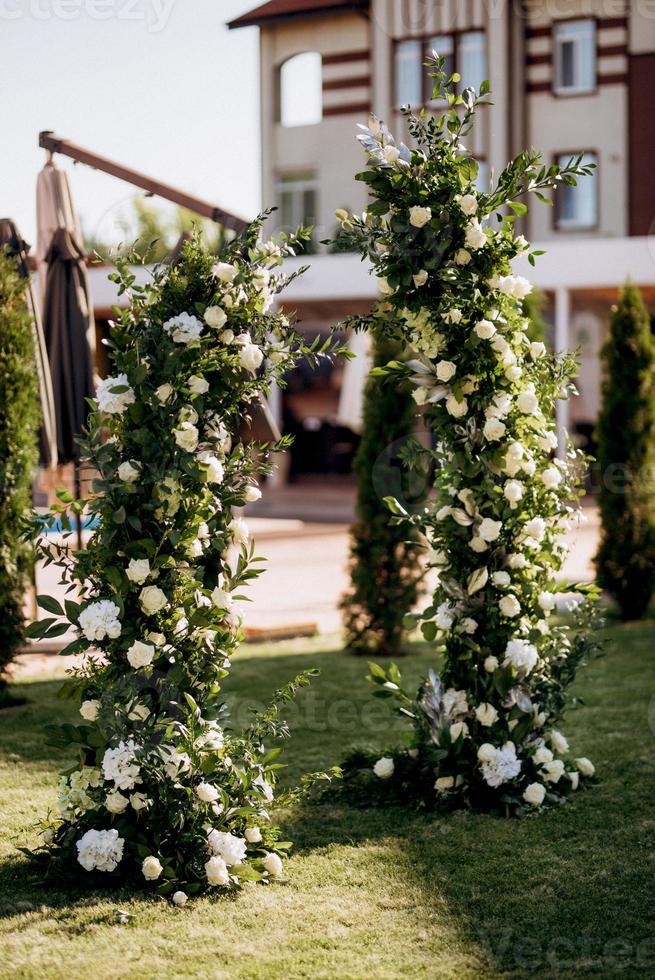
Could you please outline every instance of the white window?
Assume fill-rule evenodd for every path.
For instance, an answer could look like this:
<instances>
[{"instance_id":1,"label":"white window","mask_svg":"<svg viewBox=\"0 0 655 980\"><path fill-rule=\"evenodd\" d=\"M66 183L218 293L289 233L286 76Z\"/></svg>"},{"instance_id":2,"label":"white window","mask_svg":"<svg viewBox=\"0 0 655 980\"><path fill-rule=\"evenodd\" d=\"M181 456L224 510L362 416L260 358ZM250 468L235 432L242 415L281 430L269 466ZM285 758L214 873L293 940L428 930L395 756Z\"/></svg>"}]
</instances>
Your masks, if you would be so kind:
<instances>
[{"instance_id":1,"label":"white window","mask_svg":"<svg viewBox=\"0 0 655 980\"><path fill-rule=\"evenodd\" d=\"M291 57L280 66L278 74L278 118L281 124L286 127L308 126L320 122L322 118L322 56L315 52L307 52Z\"/></svg>"},{"instance_id":2,"label":"white window","mask_svg":"<svg viewBox=\"0 0 655 980\"><path fill-rule=\"evenodd\" d=\"M300 225L306 226L315 224L317 216L317 182L314 173L304 173L284 176L279 179L276 186L277 220L278 227L288 232L293 232Z\"/></svg>"},{"instance_id":3,"label":"white window","mask_svg":"<svg viewBox=\"0 0 655 980\"><path fill-rule=\"evenodd\" d=\"M482 82L487 78L487 64L485 34L481 31L462 32L458 37L457 70L461 77L461 89L471 87L478 91Z\"/></svg>"},{"instance_id":4,"label":"white window","mask_svg":"<svg viewBox=\"0 0 655 980\"><path fill-rule=\"evenodd\" d=\"M558 94L577 94L592 91L596 88L596 26L594 20L574 20L555 24L553 32L554 48L554 91Z\"/></svg>"},{"instance_id":5,"label":"white window","mask_svg":"<svg viewBox=\"0 0 655 980\"><path fill-rule=\"evenodd\" d=\"M395 103L397 107L408 104L414 107L420 107L423 103L423 76L424 72L423 63L423 42L419 39L397 43L395 50Z\"/></svg>"},{"instance_id":6,"label":"white window","mask_svg":"<svg viewBox=\"0 0 655 980\"><path fill-rule=\"evenodd\" d=\"M577 178L577 186L564 184L559 187L556 193L556 227L561 230L577 230L594 228L598 223L598 168L592 171L590 175ZM564 167L575 153L560 154L557 158L557 162L560 167ZM595 153L587 153L583 156L582 165L597 163L597 157Z\"/></svg>"}]
</instances>

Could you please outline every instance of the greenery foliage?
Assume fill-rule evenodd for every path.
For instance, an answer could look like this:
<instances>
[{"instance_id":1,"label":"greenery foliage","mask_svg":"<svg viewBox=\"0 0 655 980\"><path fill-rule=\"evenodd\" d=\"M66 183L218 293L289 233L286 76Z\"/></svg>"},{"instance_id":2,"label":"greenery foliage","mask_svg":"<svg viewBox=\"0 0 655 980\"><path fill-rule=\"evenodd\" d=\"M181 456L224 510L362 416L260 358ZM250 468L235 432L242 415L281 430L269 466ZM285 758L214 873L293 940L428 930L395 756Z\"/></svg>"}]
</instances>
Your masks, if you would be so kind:
<instances>
[{"instance_id":1,"label":"greenery foliage","mask_svg":"<svg viewBox=\"0 0 655 980\"><path fill-rule=\"evenodd\" d=\"M383 499L396 489L390 482L402 472L399 463L403 448L415 425L414 404L408 386L395 386L372 374L368 379L363 394L362 438L354 461L354 471L357 477L356 521L351 531L349 572L351 585L341 604L347 648L356 653L396 656L402 653L403 619L416 605L422 572L420 561L421 547L417 530L390 521L388 508ZM378 332L373 339L373 367L383 366L400 355L400 343ZM424 498L425 474L410 502L415 506ZM407 482L412 474L407 471Z\"/></svg>"},{"instance_id":2,"label":"greenery foliage","mask_svg":"<svg viewBox=\"0 0 655 980\"><path fill-rule=\"evenodd\" d=\"M389 310L382 323L416 355L405 362L395 361L373 373L411 380L433 442L421 455L436 469L435 496L423 511L411 515L397 498L387 501L395 518L424 532L439 579L431 604L416 620L425 638L446 656L440 676L432 670L415 696L403 691L398 669L370 666L378 695L398 700L399 711L413 724L409 747L377 761L374 771L380 791L420 805L463 806L514 814L563 800L594 767L586 760L570 760L568 742L556 727L565 703L565 690L585 656L595 649L594 614L583 598L596 596L594 587L567 585L558 579L566 550L563 540L580 494L577 455L570 449L566 460L552 460L557 441L552 408L557 398L566 396L577 366L570 355L548 355L544 343L529 340L522 302L533 288L526 278L512 274L511 261L520 253L535 261L527 240L514 234L514 222L527 212L526 192L548 201L545 193L591 172L577 156L564 168L543 165L536 150L525 151L508 164L489 193L477 190L478 165L463 146L478 107L488 102L489 84L456 94L457 76L446 77L443 58L433 59L434 101L447 107L438 117L403 109L414 149L396 141L375 117L359 136L370 163L358 177L368 185L372 200L363 216L345 216L341 225L372 263ZM552 624L559 594L569 592L578 611L580 632ZM358 320L358 326L374 326L373 316ZM370 779L370 767L358 767L363 779Z\"/></svg>"},{"instance_id":3,"label":"greenery foliage","mask_svg":"<svg viewBox=\"0 0 655 980\"><path fill-rule=\"evenodd\" d=\"M627 283L612 314L609 339L603 351L605 374L602 390L602 407L597 429L599 470L601 476L599 500L602 524L600 545L596 560L598 583L616 600L623 620L642 618L648 607L655 587L655 341L651 331L650 318L636 285Z\"/></svg>"},{"instance_id":4,"label":"greenery foliage","mask_svg":"<svg viewBox=\"0 0 655 980\"><path fill-rule=\"evenodd\" d=\"M38 458L37 434L40 415L32 321L25 297L26 283L19 273L13 258L0 250L0 571L0 683L4 686L3 675L23 639L23 607L25 588L32 561L32 550L20 536L21 525L31 510L31 484L34 477Z\"/></svg>"},{"instance_id":5,"label":"greenery foliage","mask_svg":"<svg viewBox=\"0 0 655 980\"><path fill-rule=\"evenodd\" d=\"M37 601L51 616L31 627L32 636L59 636L73 626L79 635L63 652L85 654L81 667L71 670L62 693L79 703L83 724L52 726L50 739L76 756L62 774L57 812L45 823L43 852L88 875L144 884L179 904L204 889L233 890L245 881L269 881L283 874L280 858L289 847L270 818L281 750L269 744L288 732L279 712L313 673L306 670L278 692L269 708L253 714L252 724L242 733L232 730L221 691L243 632L242 588L259 572L246 522L234 512L261 495L253 476L269 450L284 449L287 439L270 446L239 443L233 437L258 400L302 355L314 362L326 349L305 346L285 315L271 312L273 299L290 278L272 274L293 243L260 241L261 218L227 248L217 264L195 239L184 246L179 263L157 269L151 282L139 286L130 265L135 255L119 261L115 281L132 302L118 315L108 343L115 375L101 383L81 451L98 473L87 508L99 524L86 552L70 552L67 545L41 544L43 558L60 566L63 581L79 594L61 605L48 595ZM71 512L79 515L84 505L62 492L55 512L37 521L37 532L60 520L69 533Z\"/></svg>"}]
</instances>

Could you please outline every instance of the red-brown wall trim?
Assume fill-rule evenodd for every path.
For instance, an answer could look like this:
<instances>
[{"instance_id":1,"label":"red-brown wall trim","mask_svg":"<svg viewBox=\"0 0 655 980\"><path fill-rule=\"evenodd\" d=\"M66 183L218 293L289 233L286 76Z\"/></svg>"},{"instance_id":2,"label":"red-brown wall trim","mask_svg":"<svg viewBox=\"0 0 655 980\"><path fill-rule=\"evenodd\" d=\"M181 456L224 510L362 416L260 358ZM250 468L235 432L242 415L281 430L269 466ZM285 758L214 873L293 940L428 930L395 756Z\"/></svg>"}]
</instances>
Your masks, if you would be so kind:
<instances>
[{"instance_id":1,"label":"red-brown wall trim","mask_svg":"<svg viewBox=\"0 0 655 980\"><path fill-rule=\"evenodd\" d=\"M369 86L371 80L368 74L363 76L324 80L322 86L324 92L327 91L356 87Z\"/></svg>"},{"instance_id":2,"label":"red-brown wall trim","mask_svg":"<svg viewBox=\"0 0 655 980\"><path fill-rule=\"evenodd\" d=\"M369 60L371 53L367 50L356 50L358 51L345 52L323 55L322 59L323 65L332 65L364 60Z\"/></svg>"},{"instance_id":3,"label":"red-brown wall trim","mask_svg":"<svg viewBox=\"0 0 655 980\"><path fill-rule=\"evenodd\" d=\"M643 124L652 112L652 94L655 87L655 53L648 53L631 55L629 61L629 72L628 103L629 107L628 122L629 168L629 235L646 235L652 232L652 227L655 216L655 181L653 177L655 170L655 127Z\"/></svg>"},{"instance_id":4,"label":"red-brown wall trim","mask_svg":"<svg viewBox=\"0 0 655 980\"><path fill-rule=\"evenodd\" d=\"M598 75L597 82L598 86L621 84L627 84L628 80L628 75L626 71L621 73Z\"/></svg>"},{"instance_id":5,"label":"red-brown wall trim","mask_svg":"<svg viewBox=\"0 0 655 980\"><path fill-rule=\"evenodd\" d=\"M347 104L332 106L323 106L323 116L332 116L346 114L370 113L370 103L350 103L352 104Z\"/></svg>"}]
</instances>

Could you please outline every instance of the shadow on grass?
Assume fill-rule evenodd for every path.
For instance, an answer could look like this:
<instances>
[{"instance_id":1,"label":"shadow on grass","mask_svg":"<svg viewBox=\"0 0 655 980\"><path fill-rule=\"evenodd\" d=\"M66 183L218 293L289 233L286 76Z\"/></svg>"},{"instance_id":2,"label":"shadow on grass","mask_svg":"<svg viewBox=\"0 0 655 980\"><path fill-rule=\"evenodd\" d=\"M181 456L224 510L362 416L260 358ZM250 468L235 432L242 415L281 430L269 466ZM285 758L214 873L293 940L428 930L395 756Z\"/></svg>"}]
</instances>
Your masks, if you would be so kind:
<instances>
[{"instance_id":1,"label":"shadow on grass","mask_svg":"<svg viewBox=\"0 0 655 980\"><path fill-rule=\"evenodd\" d=\"M432 818L398 808L354 809L330 798L291 811L284 816L285 835L295 841L294 854L325 853L328 858L342 849L371 847L382 900L388 884L401 878L414 885L416 923L433 923L447 914L456 923L478 963L498 975L522 976L625 977L655 975L652 885L655 848L652 813L653 737L646 720L653 685L652 668L653 626L612 630L613 651L587 671L575 689L588 702L582 710L570 713L563 727L577 754L588 754L599 763L600 784L578 795L570 806L519 821L463 814ZM248 719L248 707L266 704L273 690L304 668L316 665L323 671L291 711L290 765L284 781L292 784L301 772L334 765L356 744L379 749L401 741L402 724L396 730L388 705L371 699L363 660L335 652L288 655L275 652L247 656L237 664L224 692L234 711L236 727ZM62 885L39 887L37 870L19 859L0 866L0 890L4 891L0 915L16 914L20 901L56 910L103 900L128 901L129 893L83 891ZM26 685L32 704L15 710L16 727L8 732L0 719L2 749L24 745L25 757L56 761L50 750L37 744L39 727L65 704L54 700L57 683ZM429 654L423 651L400 664L411 690L430 662Z\"/></svg>"}]
</instances>

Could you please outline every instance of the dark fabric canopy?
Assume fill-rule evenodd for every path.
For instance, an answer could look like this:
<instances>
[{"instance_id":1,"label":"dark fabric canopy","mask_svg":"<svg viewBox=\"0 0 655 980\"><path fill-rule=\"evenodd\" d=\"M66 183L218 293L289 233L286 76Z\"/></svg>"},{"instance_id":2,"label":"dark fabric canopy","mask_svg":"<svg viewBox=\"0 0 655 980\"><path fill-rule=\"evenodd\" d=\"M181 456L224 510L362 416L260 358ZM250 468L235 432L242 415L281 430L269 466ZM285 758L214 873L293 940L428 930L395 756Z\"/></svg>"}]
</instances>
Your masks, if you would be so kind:
<instances>
[{"instance_id":1,"label":"dark fabric canopy","mask_svg":"<svg viewBox=\"0 0 655 980\"><path fill-rule=\"evenodd\" d=\"M94 397L93 364L87 333L91 319L84 249L74 234L66 228L59 228L55 231L45 258L47 265L46 285L43 309L44 331L50 365L57 419L57 443L60 463L79 462L80 452L75 440L85 426L89 409L86 399Z\"/></svg>"},{"instance_id":2,"label":"dark fabric canopy","mask_svg":"<svg viewBox=\"0 0 655 980\"><path fill-rule=\"evenodd\" d=\"M45 340L38 308L35 301L27 259L29 247L23 240L15 224L10 218L0 219L0 249L5 249L8 254L15 258L19 273L26 279L26 299L32 318L34 341L36 369L39 381L39 393L41 413L41 424L39 438L39 459L40 465L47 468L56 466L58 462L56 434L56 417L50 371Z\"/></svg>"}]
</instances>

